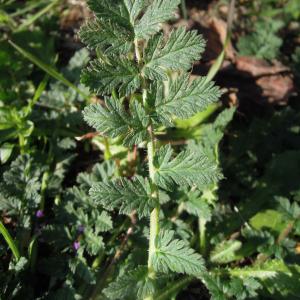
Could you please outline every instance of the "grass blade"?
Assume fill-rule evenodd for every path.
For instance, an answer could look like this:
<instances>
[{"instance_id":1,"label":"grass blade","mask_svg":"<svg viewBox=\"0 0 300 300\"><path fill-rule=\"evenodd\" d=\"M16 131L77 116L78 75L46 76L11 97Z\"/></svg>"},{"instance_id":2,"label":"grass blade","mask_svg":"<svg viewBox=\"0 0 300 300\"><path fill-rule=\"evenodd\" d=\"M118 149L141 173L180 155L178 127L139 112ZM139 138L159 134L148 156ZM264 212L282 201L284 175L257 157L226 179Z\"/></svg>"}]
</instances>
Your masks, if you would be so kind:
<instances>
[{"instance_id":1,"label":"grass blade","mask_svg":"<svg viewBox=\"0 0 300 300\"><path fill-rule=\"evenodd\" d=\"M207 80L208 82L212 80L215 76L222 66L225 58L226 50L228 46L230 43L232 31L232 25L235 7L235 0L231 0L230 5L228 16L227 25L227 33L222 52L219 55L214 63L211 67L209 71L207 76Z\"/></svg>"},{"instance_id":2,"label":"grass blade","mask_svg":"<svg viewBox=\"0 0 300 300\"><path fill-rule=\"evenodd\" d=\"M10 45L12 46L20 53L34 64L44 71L52 77L66 85L74 90L79 94L85 99L89 102L89 96L87 95L79 89L67 79L64 76L51 66L45 63L35 56L25 50L10 40L9 41Z\"/></svg>"},{"instance_id":3,"label":"grass blade","mask_svg":"<svg viewBox=\"0 0 300 300\"><path fill-rule=\"evenodd\" d=\"M27 19L19 26L18 31L20 31L24 30L24 29L32 24L38 19L45 14L50 10L56 5L59 3L59 0L54 0L48 5L42 9L32 16Z\"/></svg>"},{"instance_id":4,"label":"grass blade","mask_svg":"<svg viewBox=\"0 0 300 300\"><path fill-rule=\"evenodd\" d=\"M14 256L17 261L19 260L21 256L16 244L11 236L2 222L0 220L0 232L4 238L12 252Z\"/></svg>"}]
</instances>

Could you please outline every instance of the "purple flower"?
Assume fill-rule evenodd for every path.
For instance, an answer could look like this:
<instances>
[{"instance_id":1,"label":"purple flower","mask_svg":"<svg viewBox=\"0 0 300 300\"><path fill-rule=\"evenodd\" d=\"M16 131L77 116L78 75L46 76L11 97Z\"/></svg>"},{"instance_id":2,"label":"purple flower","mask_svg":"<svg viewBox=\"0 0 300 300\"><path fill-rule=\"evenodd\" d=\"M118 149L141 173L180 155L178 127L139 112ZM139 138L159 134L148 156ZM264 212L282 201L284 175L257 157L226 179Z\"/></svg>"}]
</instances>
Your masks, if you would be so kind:
<instances>
[{"instance_id":1,"label":"purple flower","mask_svg":"<svg viewBox=\"0 0 300 300\"><path fill-rule=\"evenodd\" d=\"M80 242L79 241L75 241L73 244L73 247L75 251L78 251L80 247Z\"/></svg>"},{"instance_id":2,"label":"purple flower","mask_svg":"<svg viewBox=\"0 0 300 300\"><path fill-rule=\"evenodd\" d=\"M79 233L83 233L85 229L86 228L82 225L79 225L77 229L77 230Z\"/></svg>"},{"instance_id":3,"label":"purple flower","mask_svg":"<svg viewBox=\"0 0 300 300\"><path fill-rule=\"evenodd\" d=\"M43 210L38 210L36 213L36 217L39 218L40 218L44 217L44 213Z\"/></svg>"}]
</instances>

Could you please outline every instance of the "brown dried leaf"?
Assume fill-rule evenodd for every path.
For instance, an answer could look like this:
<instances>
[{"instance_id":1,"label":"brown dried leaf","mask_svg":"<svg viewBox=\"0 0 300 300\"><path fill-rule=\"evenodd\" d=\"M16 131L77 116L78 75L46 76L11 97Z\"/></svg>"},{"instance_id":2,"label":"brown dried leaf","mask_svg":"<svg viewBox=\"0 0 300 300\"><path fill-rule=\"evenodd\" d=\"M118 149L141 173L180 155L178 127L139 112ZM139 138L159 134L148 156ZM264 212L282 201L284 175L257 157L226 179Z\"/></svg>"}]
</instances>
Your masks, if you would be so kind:
<instances>
[{"instance_id":1,"label":"brown dried leaf","mask_svg":"<svg viewBox=\"0 0 300 300\"><path fill-rule=\"evenodd\" d=\"M278 62L274 62L273 66L267 62L267 61L253 57L243 56L238 56L235 62L237 70L247 73L251 76L256 77L271 75L273 75L284 72L289 72L290 70L289 68L285 66Z\"/></svg>"},{"instance_id":2,"label":"brown dried leaf","mask_svg":"<svg viewBox=\"0 0 300 300\"><path fill-rule=\"evenodd\" d=\"M293 81L291 77L287 75L274 75L270 76L267 76L257 79L256 83L262 90L262 96L266 98L268 103L273 104L285 104L287 103L289 98L295 90Z\"/></svg>"}]
</instances>

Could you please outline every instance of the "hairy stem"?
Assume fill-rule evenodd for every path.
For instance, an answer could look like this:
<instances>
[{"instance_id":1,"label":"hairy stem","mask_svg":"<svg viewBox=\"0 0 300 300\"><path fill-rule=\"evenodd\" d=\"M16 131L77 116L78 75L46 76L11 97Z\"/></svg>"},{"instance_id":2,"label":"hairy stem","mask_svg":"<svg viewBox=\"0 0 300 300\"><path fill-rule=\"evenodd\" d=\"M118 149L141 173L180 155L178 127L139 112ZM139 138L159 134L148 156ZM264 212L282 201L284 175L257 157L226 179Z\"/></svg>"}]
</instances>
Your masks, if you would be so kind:
<instances>
[{"instance_id":1,"label":"hairy stem","mask_svg":"<svg viewBox=\"0 0 300 300\"><path fill-rule=\"evenodd\" d=\"M155 251L155 243L159 233L159 216L160 208L158 198L158 191L157 187L154 183L154 180L155 170L153 162L155 151L155 145L152 126L149 126L148 130L151 138L149 143L148 144L148 156L149 172L149 176L151 180L152 184L153 193L153 197L157 199L157 205L153 210L151 213L150 218L150 228L149 247L148 266L149 276L151 277L155 277L155 273L154 269L152 265L152 256L154 255Z\"/></svg>"},{"instance_id":2,"label":"hairy stem","mask_svg":"<svg viewBox=\"0 0 300 300\"><path fill-rule=\"evenodd\" d=\"M150 233L149 240L148 263L148 276L151 278L155 278L155 272L152 261L152 258L155 253L155 245L157 238L159 234L160 226L159 221L160 207L159 202L158 189L154 182L155 170L154 164L155 146L155 139L152 124L150 124L148 128L150 139L147 146L148 162L149 172L149 176L151 181L152 193L152 197L157 200L157 204L151 213L150 218ZM140 48L139 41L135 39L135 53L136 59L139 65L143 64L142 63L142 49ZM142 88L142 93L143 105L147 110L147 83L144 77L143 79ZM150 300L154 299L154 295L146 298L145 300Z\"/></svg>"},{"instance_id":3,"label":"hairy stem","mask_svg":"<svg viewBox=\"0 0 300 300\"><path fill-rule=\"evenodd\" d=\"M198 225L199 223L199 239L200 253L204 256L205 256L206 248L206 220L203 218L199 218Z\"/></svg>"}]
</instances>

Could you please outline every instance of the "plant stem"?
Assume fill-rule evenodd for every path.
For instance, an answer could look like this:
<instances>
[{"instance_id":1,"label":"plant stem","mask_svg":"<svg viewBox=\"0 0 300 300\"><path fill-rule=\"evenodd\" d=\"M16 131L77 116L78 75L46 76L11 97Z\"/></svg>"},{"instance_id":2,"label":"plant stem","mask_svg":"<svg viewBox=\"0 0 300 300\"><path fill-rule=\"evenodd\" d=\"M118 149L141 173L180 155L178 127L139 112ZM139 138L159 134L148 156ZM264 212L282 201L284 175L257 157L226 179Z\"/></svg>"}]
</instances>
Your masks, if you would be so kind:
<instances>
[{"instance_id":1,"label":"plant stem","mask_svg":"<svg viewBox=\"0 0 300 300\"><path fill-rule=\"evenodd\" d=\"M150 141L147 148L148 152L149 175L151 181L153 192L152 196L157 199L157 205L153 210L151 213L150 218L150 230L149 245L148 268L149 276L153 278L155 277L155 273L154 269L152 265L152 258L155 252L155 243L159 233L160 228L159 223L159 216L160 208L158 198L158 191L157 187L154 183L154 180L155 170L153 161L155 152L155 145L152 126L149 126L148 130L150 135Z\"/></svg>"},{"instance_id":2,"label":"plant stem","mask_svg":"<svg viewBox=\"0 0 300 300\"><path fill-rule=\"evenodd\" d=\"M199 218L198 225L199 223L199 239L200 245L199 243L200 249L200 253L204 256L205 256L206 248L206 220L203 218Z\"/></svg>"},{"instance_id":3,"label":"plant stem","mask_svg":"<svg viewBox=\"0 0 300 300\"><path fill-rule=\"evenodd\" d=\"M104 143L105 147L104 158L105 160L109 160L113 157L112 156L110 149L110 145L109 142L107 138L104 138Z\"/></svg>"},{"instance_id":4,"label":"plant stem","mask_svg":"<svg viewBox=\"0 0 300 300\"><path fill-rule=\"evenodd\" d=\"M170 299L176 292L180 291L193 281L196 278L191 277L188 277L181 279L174 283L173 283L166 287L166 289L160 294L156 294L155 300L161 300Z\"/></svg>"},{"instance_id":5,"label":"plant stem","mask_svg":"<svg viewBox=\"0 0 300 300\"><path fill-rule=\"evenodd\" d=\"M187 11L186 2L185 0L181 0L181 9L184 20L188 20L188 15Z\"/></svg>"},{"instance_id":6,"label":"plant stem","mask_svg":"<svg viewBox=\"0 0 300 300\"><path fill-rule=\"evenodd\" d=\"M152 258L155 253L156 248L155 245L157 238L159 234L160 227L159 220L160 209L159 200L158 189L154 182L155 170L154 164L155 146L155 139L152 124L150 124L148 128L149 136L150 136L150 140L147 145L148 163L149 171L149 175L151 182L152 193L152 197L157 200L156 206L151 213L150 218L150 230L149 241L148 264L148 276L151 278L155 278L155 271L152 262ZM136 60L140 66L142 62L142 55L143 51L140 48L139 41L135 39L134 45L135 43L135 52ZM147 109L147 82L143 77L143 85L142 83L143 88L142 95L144 108ZM152 300L154 295L146 298L148 300Z\"/></svg>"},{"instance_id":7,"label":"plant stem","mask_svg":"<svg viewBox=\"0 0 300 300\"><path fill-rule=\"evenodd\" d=\"M8 245L12 252L14 256L17 261L20 259L20 253L18 249L16 244L6 228L2 222L0 220L0 232L3 236Z\"/></svg>"},{"instance_id":8,"label":"plant stem","mask_svg":"<svg viewBox=\"0 0 300 300\"><path fill-rule=\"evenodd\" d=\"M41 192L41 196L40 209L43 210L44 210L45 206L45 195L48 183L49 177L49 171L45 171L42 178Z\"/></svg>"},{"instance_id":9,"label":"plant stem","mask_svg":"<svg viewBox=\"0 0 300 300\"><path fill-rule=\"evenodd\" d=\"M26 141L23 135L20 134L19 137L19 141L20 153L21 155L25 154L25 149Z\"/></svg>"}]
</instances>

